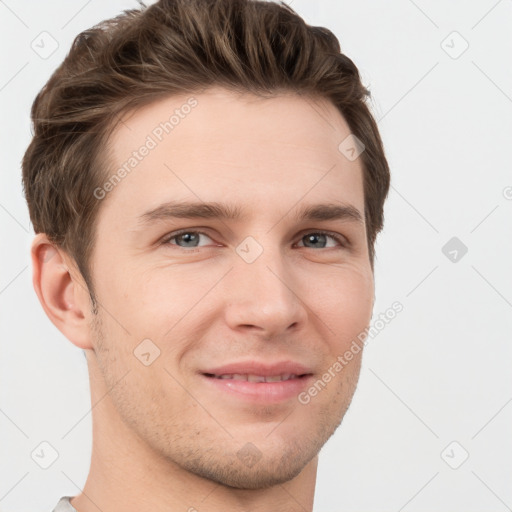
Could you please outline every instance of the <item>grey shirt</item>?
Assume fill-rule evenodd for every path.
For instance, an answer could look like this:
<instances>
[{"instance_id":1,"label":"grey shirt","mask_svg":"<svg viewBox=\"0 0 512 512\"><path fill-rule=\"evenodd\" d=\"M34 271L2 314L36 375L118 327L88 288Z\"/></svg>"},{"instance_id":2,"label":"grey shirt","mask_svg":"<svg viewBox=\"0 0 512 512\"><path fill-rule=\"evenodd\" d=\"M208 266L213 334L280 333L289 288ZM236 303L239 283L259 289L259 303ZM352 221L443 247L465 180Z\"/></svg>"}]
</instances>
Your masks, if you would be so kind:
<instances>
[{"instance_id":1,"label":"grey shirt","mask_svg":"<svg viewBox=\"0 0 512 512\"><path fill-rule=\"evenodd\" d=\"M61 497L55 508L54 508L52 512L77 512L75 508L71 505L70 501L69 501L72 496L63 496L65 497Z\"/></svg>"}]
</instances>

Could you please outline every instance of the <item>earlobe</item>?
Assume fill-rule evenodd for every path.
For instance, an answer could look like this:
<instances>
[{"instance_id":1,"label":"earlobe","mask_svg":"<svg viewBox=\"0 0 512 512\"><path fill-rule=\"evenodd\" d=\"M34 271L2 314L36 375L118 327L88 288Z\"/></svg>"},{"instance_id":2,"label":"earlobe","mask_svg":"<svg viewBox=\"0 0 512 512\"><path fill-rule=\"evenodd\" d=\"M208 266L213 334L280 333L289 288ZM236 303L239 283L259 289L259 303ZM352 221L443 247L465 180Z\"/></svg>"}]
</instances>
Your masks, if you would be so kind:
<instances>
[{"instance_id":1,"label":"earlobe","mask_svg":"<svg viewBox=\"0 0 512 512\"><path fill-rule=\"evenodd\" d=\"M71 268L71 260L64 251L50 242L46 235L41 233L34 238L31 249L31 254L33 270L33 284L35 291L44 310L51 321L74 345L83 349L92 349L87 318L89 310L89 297L86 286L78 272Z\"/></svg>"}]
</instances>

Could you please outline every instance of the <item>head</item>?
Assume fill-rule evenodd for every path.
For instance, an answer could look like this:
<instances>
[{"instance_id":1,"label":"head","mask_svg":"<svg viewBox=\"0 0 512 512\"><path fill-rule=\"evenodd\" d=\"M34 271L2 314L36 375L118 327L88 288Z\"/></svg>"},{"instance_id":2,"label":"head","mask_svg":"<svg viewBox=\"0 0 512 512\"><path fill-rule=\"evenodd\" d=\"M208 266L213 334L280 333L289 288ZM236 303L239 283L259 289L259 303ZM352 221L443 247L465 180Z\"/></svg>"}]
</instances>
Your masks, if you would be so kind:
<instances>
[{"instance_id":1,"label":"head","mask_svg":"<svg viewBox=\"0 0 512 512\"><path fill-rule=\"evenodd\" d=\"M363 351L359 351L307 404L295 398L271 401L223 394L208 373L228 363L255 361L263 363L290 361L302 365L312 386L345 353L370 322L374 297L374 243L383 225L383 208L389 185L389 171L378 130L367 104L369 96L352 61L341 53L337 38L326 28L308 26L290 7L265 1L231 0L162 0L145 9L129 11L78 35L67 57L36 98L32 111L35 134L23 160L23 184L36 237L33 247L36 291L49 317L74 344L86 350L96 385L112 391L102 408L105 418L115 416L153 451L181 468L233 487L258 488L289 480L301 471L340 424L355 390ZM196 203L193 215L186 203Z\"/></svg>"}]
</instances>

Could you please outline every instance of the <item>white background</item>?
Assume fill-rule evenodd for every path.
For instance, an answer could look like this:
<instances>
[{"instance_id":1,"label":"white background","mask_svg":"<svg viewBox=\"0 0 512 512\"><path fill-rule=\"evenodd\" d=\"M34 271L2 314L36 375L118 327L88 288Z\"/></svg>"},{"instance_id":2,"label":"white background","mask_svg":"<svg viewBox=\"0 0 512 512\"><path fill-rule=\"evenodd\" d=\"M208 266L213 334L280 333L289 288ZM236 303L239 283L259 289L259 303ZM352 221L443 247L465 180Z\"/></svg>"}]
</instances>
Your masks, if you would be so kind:
<instances>
[{"instance_id":1,"label":"white background","mask_svg":"<svg viewBox=\"0 0 512 512\"><path fill-rule=\"evenodd\" d=\"M375 318L398 299L405 309L367 344L359 386L342 425L321 451L314 512L363 511L506 511L512 508L512 269L512 38L512 4L510 0L461 1L293 0L289 3L309 24L327 26L339 37L343 51L354 60L373 96L373 108L382 133L392 173L392 188L385 208L386 224L377 246ZM129 0L54 0L50 1L0 0L1 69L0 82L1 127L0 222L0 512L51 511L61 495L77 495L88 473L91 442L91 414L86 363L81 351L64 338L45 315L32 288L29 248L33 233L21 187L20 161L30 139L29 108L36 94L65 55L74 37L82 30L137 3ZM29 455L44 440L59 451L59 458L45 471ZM59 44L57 51L43 60L30 46L46 30ZM454 236L467 246L468 252L453 263L441 249ZM467 451L469 458L457 469L450 468L460 462Z\"/></svg>"}]
</instances>

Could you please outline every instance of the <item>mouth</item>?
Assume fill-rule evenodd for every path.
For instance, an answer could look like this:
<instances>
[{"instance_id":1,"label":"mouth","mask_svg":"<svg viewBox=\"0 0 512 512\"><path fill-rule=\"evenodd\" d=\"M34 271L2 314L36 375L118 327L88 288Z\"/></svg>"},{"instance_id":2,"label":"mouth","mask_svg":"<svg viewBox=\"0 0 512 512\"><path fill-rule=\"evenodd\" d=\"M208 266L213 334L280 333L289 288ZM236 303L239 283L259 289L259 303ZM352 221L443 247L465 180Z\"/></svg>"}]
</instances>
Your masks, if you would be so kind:
<instances>
[{"instance_id":1,"label":"mouth","mask_svg":"<svg viewBox=\"0 0 512 512\"><path fill-rule=\"evenodd\" d=\"M306 377L312 374L302 374L298 375L289 373L278 375L270 375L268 376L252 374L221 374L203 373L207 377L224 380L246 381L249 382L262 383L289 381L289 380L298 379Z\"/></svg>"},{"instance_id":2,"label":"mouth","mask_svg":"<svg viewBox=\"0 0 512 512\"><path fill-rule=\"evenodd\" d=\"M303 365L290 362L279 363L267 365L253 362L229 364L217 369L211 369L200 374L207 386L217 394L216 400L228 397L232 403L232 399L264 404L284 402L294 398L310 384L313 378L313 372Z\"/></svg>"}]
</instances>

